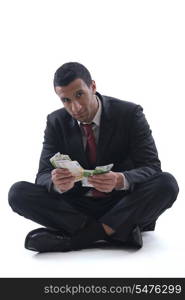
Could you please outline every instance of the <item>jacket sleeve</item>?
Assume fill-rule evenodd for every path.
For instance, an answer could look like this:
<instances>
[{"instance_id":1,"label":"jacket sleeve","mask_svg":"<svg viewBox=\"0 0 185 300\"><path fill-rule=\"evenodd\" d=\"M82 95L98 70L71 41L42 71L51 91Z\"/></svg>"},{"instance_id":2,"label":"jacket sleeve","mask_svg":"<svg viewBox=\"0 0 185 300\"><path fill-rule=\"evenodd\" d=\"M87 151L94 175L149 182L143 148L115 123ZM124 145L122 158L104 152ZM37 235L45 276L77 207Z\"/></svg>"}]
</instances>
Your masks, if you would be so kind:
<instances>
[{"instance_id":1,"label":"jacket sleeve","mask_svg":"<svg viewBox=\"0 0 185 300\"><path fill-rule=\"evenodd\" d=\"M54 168L50 162L50 158L58 152L62 153L67 154L66 149L66 145L65 140L63 136L62 130L56 130L56 126L52 124L54 123L51 119L50 115L48 115L46 128L44 132L44 137L43 146L40 157L38 172L36 176L35 183L42 186L46 187L49 192L53 191L57 192L53 185L53 183L51 179L51 172ZM63 193L71 195L78 193L79 193L83 194L89 190L89 188L82 188L81 183L77 182L76 182L73 188Z\"/></svg>"},{"instance_id":2,"label":"jacket sleeve","mask_svg":"<svg viewBox=\"0 0 185 300\"><path fill-rule=\"evenodd\" d=\"M134 167L133 169L129 170L123 172L132 190L135 183L141 183L148 180L151 176L159 172L162 172L161 167L161 163L158 157L158 152L148 123L143 112L143 108L139 105L137 105L131 118L130 126L129 131L129 155L133 163Z\"/></svg>"},{"instance_id":3,"label":"jacket sleeve","mask_svg":"<svg viewBox=\"0 0 185 300\"><path fill-rule=\"evenodd\" d=\"M40 158L38 172L36 176L35 183L41 185L45 186L50 192L52 185L51 175L51 172L53 168L49 160L55 153L59 151L59 147L55 130L51 124L49 120L49 115L47 118L47 123L46 128L44 133L44 137L43 146Z\"/></svg>"}]
</instances>

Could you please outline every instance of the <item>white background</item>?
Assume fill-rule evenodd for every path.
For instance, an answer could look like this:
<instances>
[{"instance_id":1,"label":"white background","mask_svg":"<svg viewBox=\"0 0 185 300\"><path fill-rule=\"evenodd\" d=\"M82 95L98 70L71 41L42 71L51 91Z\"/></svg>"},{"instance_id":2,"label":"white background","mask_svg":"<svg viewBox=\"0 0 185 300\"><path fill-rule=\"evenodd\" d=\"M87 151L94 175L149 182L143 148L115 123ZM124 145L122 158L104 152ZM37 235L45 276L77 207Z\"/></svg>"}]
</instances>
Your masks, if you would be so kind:
<instances>
[{"instance_id":1,"label":"white background","mask_svg":"<svg viewBox=\"0 0 185 300\"><path fill-rule=\"evenodd\" d=\"M0 121L1 137L0 158L1 162L0 233L0 277L11 277L118 277L185 277L184 249L184 212L185 208L184 175L184 112L185 90L185 2L180 0L92 0L53 0L21 1L5 0L0 2L0 53L0 86L1 114ZM19 180L34 181L43 140L43 134L47 114L61 107L61 103L53 91L52 81L54 72L59 66L68 61L77 61L83 63L90 71L97 84L97 90L103 94L134 102L143 106L144 112L152 130L164 171L171 172L176 178L180 187L178 199L172 208L159 219L155 232L147 233L143 236L145 247L137 252L122 250L88 250L66 253L37 255L24 249L24 238L29 231L40 226L13 213L7 203L7 194L11 184Z\"/></svg>"}]
</instances>

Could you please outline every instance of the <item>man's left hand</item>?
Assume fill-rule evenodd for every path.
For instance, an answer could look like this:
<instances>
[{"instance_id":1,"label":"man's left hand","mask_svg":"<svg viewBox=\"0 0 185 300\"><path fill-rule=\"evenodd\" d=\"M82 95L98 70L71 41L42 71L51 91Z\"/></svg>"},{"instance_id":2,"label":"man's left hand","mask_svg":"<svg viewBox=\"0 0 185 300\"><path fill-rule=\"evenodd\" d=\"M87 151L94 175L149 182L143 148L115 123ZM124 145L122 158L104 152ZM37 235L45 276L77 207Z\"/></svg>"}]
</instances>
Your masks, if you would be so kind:
<instances>
[{"instance_id":1,"label":"man's left hand","mask_svg":"<svg viewBox=\"0 0 185 300\"><path fill-rule=\"evenodd\" d=\"M99 191L104 192L111 192L113 189L123 187L123 176L119 173L114 172L110 171L110 172L104 174L100 174L91 176L88 178L88 182L93 185L93 187Z\"/></svg>"}]
</instances>

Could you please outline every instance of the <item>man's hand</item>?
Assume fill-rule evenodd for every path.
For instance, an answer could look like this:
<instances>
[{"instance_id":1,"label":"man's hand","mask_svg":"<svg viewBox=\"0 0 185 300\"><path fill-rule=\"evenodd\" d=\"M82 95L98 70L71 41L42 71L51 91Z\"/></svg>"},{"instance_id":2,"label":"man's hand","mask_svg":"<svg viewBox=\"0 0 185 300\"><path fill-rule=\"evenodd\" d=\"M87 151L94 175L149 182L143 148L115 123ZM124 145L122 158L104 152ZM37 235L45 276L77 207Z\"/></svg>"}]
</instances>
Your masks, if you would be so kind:
<instances>
[{"instance_id":1,"label":"man's hand","mask_svg":"<svg viewBox=\"0 0 185 300\"><path fill-rule=\"evenodd\" d=\"M67 191L74 187L75 182L75 178L68 169L62 168L56 168L58 169L54 169L51 173L51 178L55 187L59 189L62 193L63 192Z\"/></svg>"},{"instance_id":2,"label":"man's hand","mask_svg":"<svg viewBox=\"0 0 185 300\"><path fill-rule=\"evenodd\" d=\"M91 176L88 178L88 182L92 184L95 189L102 192L111 192L113 189L118 188L122 188L123 186L123 176L119 173L114 172L110 171L110 172L104 174L100 174Z\"/></svg>"}]
</instances>

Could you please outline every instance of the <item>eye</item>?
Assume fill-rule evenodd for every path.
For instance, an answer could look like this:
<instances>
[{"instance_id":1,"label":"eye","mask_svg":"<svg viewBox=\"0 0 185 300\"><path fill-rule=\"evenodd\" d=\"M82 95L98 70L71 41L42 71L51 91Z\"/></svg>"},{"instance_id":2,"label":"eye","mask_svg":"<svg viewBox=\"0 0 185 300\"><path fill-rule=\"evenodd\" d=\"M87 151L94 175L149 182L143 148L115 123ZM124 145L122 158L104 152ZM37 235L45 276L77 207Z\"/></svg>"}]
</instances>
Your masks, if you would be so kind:
<instances>
[{"instance_id":1,"label":"eye","mask_svg":"<svg viewBox=\"0 0 185 300\"><path fill-rule=\"evenodd\" d=\"M83 92L81 91L80 91L76 93L76 98L80 98L82 96Z\"/></svg>"},{"instance_id":2,"label":"eye","mask_svg":"<svg viewBox=\"0 0 185 300\"><path fill-rule=\"evenodd\" d=\"M70 101L70 99L68 98L63 98L61 99L63 103L66 103Z\"/></svg>"}]
</instances>

